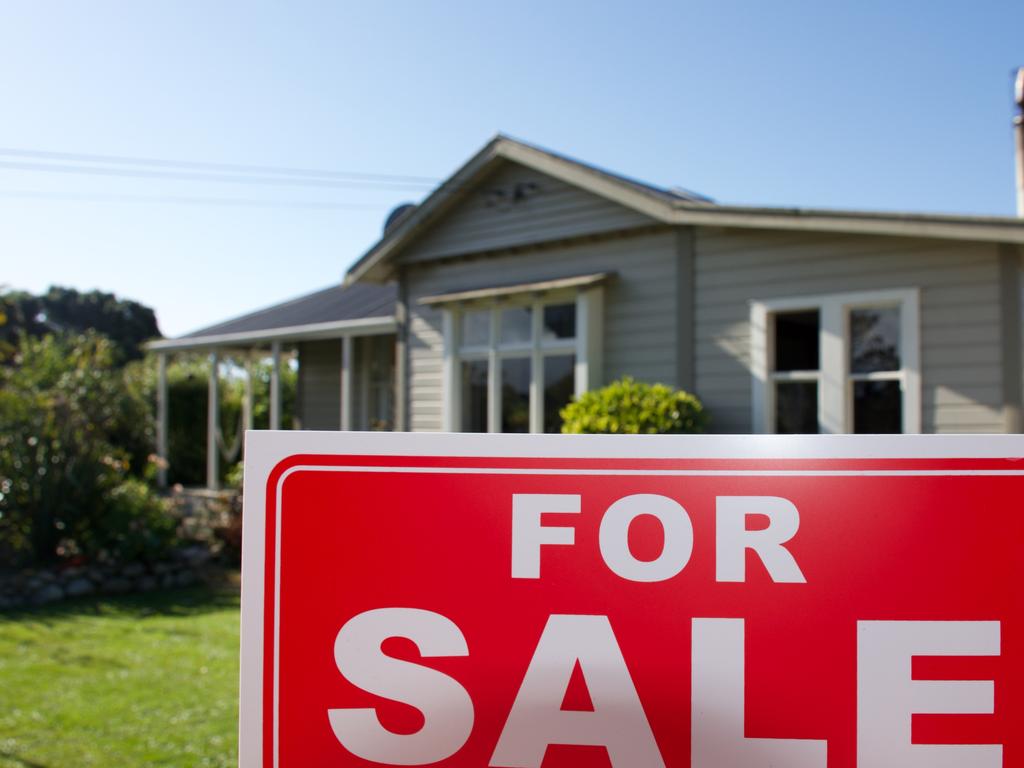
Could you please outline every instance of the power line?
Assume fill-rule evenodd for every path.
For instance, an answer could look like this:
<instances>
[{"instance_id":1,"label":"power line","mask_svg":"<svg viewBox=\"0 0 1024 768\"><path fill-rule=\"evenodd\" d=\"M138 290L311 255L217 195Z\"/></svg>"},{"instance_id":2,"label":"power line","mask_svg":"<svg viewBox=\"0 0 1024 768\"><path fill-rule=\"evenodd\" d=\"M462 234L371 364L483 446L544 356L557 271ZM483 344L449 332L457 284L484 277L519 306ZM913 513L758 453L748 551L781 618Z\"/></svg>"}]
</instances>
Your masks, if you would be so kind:
<instances>
[{"instance_id":1,"label":"power line","mask_svg":"<svg viewBox=\"0 0 1024 768\"><path fill-rule=\"evenodd\" d=\"M240 164L173 160L115 155L76 153L8 148L0 148L0 156L104 164L188 169L202 171L223 171L239 174L256 174L307 177L355 181L404 183L426 185L434 185L441 180L434 177L355 172L331 170Z\"/></svg>"},{"instance_id":2,"label":"power line","mask_svg":"<svg viewBox=\"0 0 1024 768\"><path fill-rule=\"evenodd\" d=\"M0 161L0 168L9 170L135 178L147 178L183 181L197 181L253 185L258 184L283 185L328 188L377 189L394 191L416 189L422 190L426 186L426 182L404 182L357 180L300 178L191 173L171 171L154 171L138 169L123 169L42 163Z\"/></svg>"},{"instance_id":3,"label":"power line","mask_svg":"<svg viewBox=\"0 0 1024 768\"><path fill-rule=\"evenodd\" d=\"M80 202L161 204L194 205L232 207L283 208L318 210L350 210L381 211L388 206L382 205L347 203L337 203L326 201L307 201L263 200L256 198L238 198L171 196L119 195L91 194L71 194L44 192L29 190L0 190L0 198L11 199L49 200Z\"/></svg>"}]
</instances>

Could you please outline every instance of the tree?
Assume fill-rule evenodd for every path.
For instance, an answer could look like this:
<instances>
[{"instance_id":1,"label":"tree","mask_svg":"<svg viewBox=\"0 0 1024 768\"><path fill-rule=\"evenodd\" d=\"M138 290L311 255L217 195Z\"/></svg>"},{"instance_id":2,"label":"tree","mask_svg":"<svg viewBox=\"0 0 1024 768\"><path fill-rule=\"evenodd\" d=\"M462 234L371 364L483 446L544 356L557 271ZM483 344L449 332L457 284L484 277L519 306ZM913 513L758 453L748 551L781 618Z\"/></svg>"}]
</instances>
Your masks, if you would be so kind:
<instances>
[{"instance_id":1,"label":"tree","mask_svg":"<svg viewBox=\"0 0 1024 768\"><path fill-rule=\"evenodd\" d=\"M79 333L95 331L107 337L114 343L116 351L115 362L122 363L142 358L141 343L160 336L154 310L135 301L118 298L113 294L95 290L85 293L69 288L53 286L44 294L37 296L21 291L10 291L0 294L0 355L5 348L8 356L17 344L19 334L24 333L37 338L49 333Z\"/></svg>"}]
</instances>

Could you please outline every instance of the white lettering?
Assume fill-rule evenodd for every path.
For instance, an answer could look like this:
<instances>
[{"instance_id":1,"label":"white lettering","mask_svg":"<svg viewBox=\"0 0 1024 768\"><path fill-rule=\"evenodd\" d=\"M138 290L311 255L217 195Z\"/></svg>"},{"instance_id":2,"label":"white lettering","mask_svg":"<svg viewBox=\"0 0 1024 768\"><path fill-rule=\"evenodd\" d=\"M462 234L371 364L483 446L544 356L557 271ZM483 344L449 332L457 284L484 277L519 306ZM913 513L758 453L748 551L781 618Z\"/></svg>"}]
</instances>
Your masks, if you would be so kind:
<instances>
[{"instance_id":1,"label":"white lettering","mask_svg":"<svg viewBox=\"0 0 1024 768\"><path fill-rule=\"evenodd\" d=\"M568 494L512 494L512 578L537 579L540 575L540 549L543 544L572 545L575 539L573 527L541 526L541 515L548 513L579 514L581 507L581 496Z\"/></svg>"},{"instance_id":2,"label":"white lettering","mask_svg":"<svg viewBox=\"0 0 1024 768\"><path fill-rule=\"evenodd\" d=\"M825 768L827 759L827 742L823 740L748 738L744 736L744 686L745 682L744 623L742 619L710 619L694 618L692 622L692 657L691 768ZM778 697L781 702L790 699L781 690Z\"/></svg>"},{"instance_id":3,"label":"white lettering","mask_svg":"<svg viewBox=\"0 0 1024 768\"><path fill-rule=\"evenodd\" d=\"M552 615L547 622L492 757L490 765L505 768L541 768L548 744L605 746L613 768L665 768L646 716L608 619L604 616ZM593 707L593 711L562 711L561 706L577 661L584 676Z\"/></svg>"},{"instance_id":4,"label":"white lettering","mask_svg":"<svg viewBox=\"0 0 1024 768\"><path fill-rule=\"evenodd\" d=\"M716 580L720 582L745 582L746 549L753 549L761 560L773 581L779 583L805 583L806 579L791 553L783 545L795 535L799 527L799 512L793 503L783 498L767 496L728 496L716 498ZM769 519L769 526L760 530L746 530L746 517L753 514L764 515Z\"/></svg>"},{"instance_id":5,"label":"white lettering","mask_svg":"<svg viewBox=\"0 0 1024 768\"><path fill-rule=\"evenodd\" d=\"M369 693L413 706L423 714L425 724L418 732L406 735L385 730L373 708L328 709L329 722L338 741L355 756L373 762L395 765L426 765L448 758L464 745L473 727L474 707L468 692L454 679L434 669L387 656L381 650L382 641L392 637L403 637L414 641L423 657L467 656L469 652L464 636L452 621L437 613L413 608L383 608L362 613L349 620L340 630L333 645L336 667L348 681Z\"/></svg>"},{"instance_id":6,"label":"white lettering","mask_svg":"<svg viewBox=\"0 0 1024 768\"><path fill-rule=\"evenodd\" d=\"M1000 623L993 621L858 621L858 703L857 740L858 768L996 768L1002 765L1002 745L936 745L911 743L912 714L991 714L994 710L994 683L990 681L936 681L912 679L912 656L995 656L1000 654Z\"/></svg>"},{"instance_id":7,"label":"white lettering","mask_svg":"<svg viewBox=\"0 0 1024 768\"><path fill-rule=\"evenodd\" d=\"M664 496L651 494L635 494L619 499L608 508L601 522L599 536L599 545L602 556L610 569L622 578L638 582L656 582L666 580L678 574L688 563L693 549L694 539L692 523L686 510L675 501ZM658 519L664 531L664 544L661 554L653 561L642 561L635 558L629 548L628 534L631 523L640 515L650 515Z\"/></svg>"}]
</instances>

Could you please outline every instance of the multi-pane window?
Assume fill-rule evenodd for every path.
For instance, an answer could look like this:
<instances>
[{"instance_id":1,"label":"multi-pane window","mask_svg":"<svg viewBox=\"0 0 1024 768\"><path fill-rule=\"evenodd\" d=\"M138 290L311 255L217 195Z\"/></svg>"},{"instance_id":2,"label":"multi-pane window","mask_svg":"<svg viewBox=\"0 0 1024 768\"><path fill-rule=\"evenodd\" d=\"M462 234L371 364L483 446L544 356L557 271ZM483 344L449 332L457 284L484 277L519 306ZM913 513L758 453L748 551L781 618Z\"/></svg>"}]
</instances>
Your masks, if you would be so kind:
<instances>
[{"instance_id":1,"label":"multi-pane window","mask_svg":"<svg viewBox=\"0 0 1024 768\"><path fill-rule=\"evenodd\" d=\"M752 305L752 350L754 362L754 398L755 428L781 433L851 432L856 433L885 433L914 432L920 430L920 383L917 359L917 292L909 290L861 294L847 294L759 303Z\"/></svg>"},{"instance_id":2,"label":"multi-pane window","mask_svg":"<svg viewBox=\"0 0 1024 768\"><path fill-rule=\"evenodd\" d=\"M559 411L576 392L577 358L577 305L575 301L548 302L531 301L452 310L457 371L457 422L452 427L464 432L558 432L561 425Z\"/></svg>"}]
</instances>

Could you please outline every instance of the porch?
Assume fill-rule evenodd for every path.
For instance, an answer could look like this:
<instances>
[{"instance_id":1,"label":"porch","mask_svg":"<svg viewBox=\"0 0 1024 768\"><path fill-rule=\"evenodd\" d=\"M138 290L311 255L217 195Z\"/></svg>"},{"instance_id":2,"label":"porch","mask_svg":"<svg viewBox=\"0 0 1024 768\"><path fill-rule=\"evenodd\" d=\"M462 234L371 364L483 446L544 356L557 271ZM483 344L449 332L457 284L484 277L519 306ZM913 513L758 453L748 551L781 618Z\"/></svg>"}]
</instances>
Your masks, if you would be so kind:
<instances>
[{"instance_id":1,"label":"porch","mask_svg":"<svg viewBox=\"0 0 1024 768\"><path fill-rule=\"evenodd\" d=\"M175 417L169 403L168 368L173 359L184 356L205 358L208 381L206 435L206 488L213 490L221 488L221 461L236 461L243 452L242 432L254 427L255 399L253 382L254 368L258 362L269 363L268 417L270 429L364 430L388 430L393 429L395 352L394 286L362 284L348 287L332 287L176 338L150 342L147 347L158 359L156 410L156 453L159 458L158 483L167 487L169 459L168 442L170 420ZM221 385L226 376L243 379L244 392L239 433L226 440L220 419ZM297 368L296 400L292 424L282 424L282 366Z\"/></svg>"}]
</instances>

